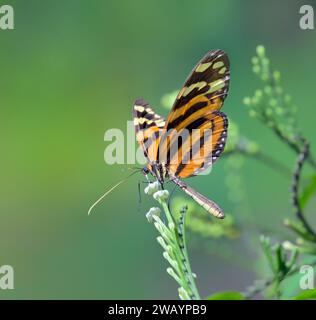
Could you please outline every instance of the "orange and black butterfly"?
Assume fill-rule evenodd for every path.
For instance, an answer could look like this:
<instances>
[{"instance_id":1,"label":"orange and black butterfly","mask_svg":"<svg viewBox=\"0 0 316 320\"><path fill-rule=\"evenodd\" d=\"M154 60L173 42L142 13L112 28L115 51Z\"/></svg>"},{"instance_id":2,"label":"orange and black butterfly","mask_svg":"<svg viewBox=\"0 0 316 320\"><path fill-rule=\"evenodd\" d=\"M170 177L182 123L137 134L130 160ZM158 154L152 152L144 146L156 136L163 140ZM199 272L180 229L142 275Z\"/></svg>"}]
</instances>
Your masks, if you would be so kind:
<instances>
[{"instance_id":1,"label":"orange and black butterfly","mask_svg":"<svg viewBox=\"0 0 316 320\"><path fill-rule=\"evenodd\" d=\"M177 96L172 108L166 120L154 112L147 102L141 99L136 100L133 109L133 115L136 134L136 138L143 150L148 162L147 167L142 170L146 174L150 172L159 182L162 186L166 179L171 180L209 212L220 219L224 217L223 211L212 201L186 185L181 179L194 176L204 171L218 159L224 149L227 137L228 120L225 114L220 111L228 92L230 79L229 60L227 54L221 50L212 50L205 55L191 72ZM188 133L183 136L182 132Z\"/></svg>"}]
</instances>

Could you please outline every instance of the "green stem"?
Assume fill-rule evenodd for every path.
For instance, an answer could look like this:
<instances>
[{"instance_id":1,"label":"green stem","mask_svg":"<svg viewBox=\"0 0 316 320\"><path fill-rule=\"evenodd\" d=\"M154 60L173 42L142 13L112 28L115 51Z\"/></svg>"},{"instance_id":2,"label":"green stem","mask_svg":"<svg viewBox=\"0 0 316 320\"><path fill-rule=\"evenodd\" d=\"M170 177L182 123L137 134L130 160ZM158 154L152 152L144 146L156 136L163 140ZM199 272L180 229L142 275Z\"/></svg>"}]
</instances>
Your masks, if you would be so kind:
<instances>
[{"instance_id":1,"label":"green stem","mask_svg":"<svg viewBox=\"0 0 316 320\"><path fill-rule=\"evenodd\" d=\"M186 244L185 231L185 219L187 207L184 212L183 210L181 217L182 229L182 233L179 237L182 245L181 250L185 260L184 264L185 264L192 286L192 290L195 295L199 301L201 299L196 286L193 274L191 268L188 253Z\"/></svg>"},{"instance_id":2,"label":"green stem","mask_svg":"<svg viewBox=\"0 0 316 320\"><path fill-rule=\"evenodd\" d=\"M197 300L201 299L197 289L191 269L186 248L185 243L183 243L183 250L179 242L179 237L177 231L177 225L167 205L166 201L161 200L160 202L163 209L165 213L170 231L172 231L172 239L175 245L173 249L175 250L175 257L179 266L179 269L181 273L179 276L184 280L185 285L185 289L190 293L192 293L192 298Z\"/></svg>"},{"instance_id":3,"label":"green stem","mask_svg":"<svg viewBox=\"0 0 316 320\"><path fill-rule=\"evenodd\" d=\"M243 293L246 299L250 300L251 299L256 295L264 291L265 290L274 283L275 279L274 277L260 281L257 280L256 283L258 283L251 286L251 290L247 290L249 291ZM289 272L280 279L280 281L281 283L284 279L292 276L298 272L299 272L300 268L301 267L296 267ZM316 261L314 261L309 263L310 266L316 266Z\"/></svg>"}]
</instances>

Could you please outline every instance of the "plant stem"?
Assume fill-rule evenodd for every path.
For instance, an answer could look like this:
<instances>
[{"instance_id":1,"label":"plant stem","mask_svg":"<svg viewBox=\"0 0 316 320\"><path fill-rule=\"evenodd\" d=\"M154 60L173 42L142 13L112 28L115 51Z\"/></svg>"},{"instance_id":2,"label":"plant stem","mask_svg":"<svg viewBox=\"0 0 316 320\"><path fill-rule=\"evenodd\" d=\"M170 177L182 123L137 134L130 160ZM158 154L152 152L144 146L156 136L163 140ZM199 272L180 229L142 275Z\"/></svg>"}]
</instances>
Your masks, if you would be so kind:
<instances>
[{"instance_id":1,"label":"plant stem","mask_svg":"<svg viewBox=\"0 0 316 320\"><path fill-rule=\"evenodd\" d=\"M187 272L189 276L192 288L192 290L198 300L200 300L201 299L196 286L193 273L192 272L188 255L186 243L185 239L185 219L187 210L187 206L181 210L181 212L180 221L178 230L178 234L180 242L180 248L184 257L184 265L186 266Z\"/></svg>"},{"instance_id":2,"label":"plant stem","mask_svg":"<svg viewBox=\"0 0 316 320\"><path fill-rule=\"evenodd\" d=\"M248 151L238 146L236 148L223 153L223 156L229 156L229 155L238 153L247 156L252 157L257 160L268 166L287 177L291 174L291 173L290 169L289 169L280 162L266 154L260 151L257 151L253 153Z\"/></svg>"},{"instance_id":3,"label":"plant stem","mask_svg":"<svg viewBox=\"0 0 316 320\"><path fill-rule=\"evenodd\" d=\"M192 299L199 300L201 299L197 289L191 269L189 261L186 247L185 242L181 245L181 236L179 237L177 226L177 224L171 213L165 200L161 200L160 202L162 206L166 216L168 223L169 228L172 232L172 239L174 243L175 257L177 260L181 274L180 276L185 279L186 287L185 289L190 293L192 293ZM183 240L185 239L183 233Z\"/></svg>"},{"instance_id":4,"label":"plant stem","mask_svg":"<svg viewBox=\"0 0 316 320\"><path fill-rule=\"evenodd\" d=\"M272 127L274 128L272 128L275 134L283 141L293 150L297 153L300 153L301 151L298 145L287 137L275 126ZM306 159L309 164L315 169L316 169L316 163L312 156L308 153L306 156ZM300 140L302 140L301 137Z\"/></svg>"}]
</instances>

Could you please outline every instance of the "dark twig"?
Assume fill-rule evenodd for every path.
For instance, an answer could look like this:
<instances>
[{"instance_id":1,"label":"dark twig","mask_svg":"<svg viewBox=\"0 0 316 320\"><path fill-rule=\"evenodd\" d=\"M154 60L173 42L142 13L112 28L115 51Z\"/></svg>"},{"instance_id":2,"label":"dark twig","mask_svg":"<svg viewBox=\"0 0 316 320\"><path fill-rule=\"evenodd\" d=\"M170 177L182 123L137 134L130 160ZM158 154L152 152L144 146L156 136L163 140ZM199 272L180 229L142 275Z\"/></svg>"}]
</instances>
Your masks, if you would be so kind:
<instances>
[{"instance_id":1,"label":"dark twig","mask_svg":"<svg viewBox=\"0 0 316 320\"><path fill-rule=\"evenodd\" d=\"M256 296L258 294L262 292L266 289L271 285L272 285L275 280L274 278L270 278L268 279L256 280L254 284L246 289L247 291L243 293L245 299L250 300Z\"/></svg>"},{"instance_id":2,"label":"dark twig","mask_svg":"<svg viewBox=\"0 0 316 320\"><path fill-rule=\"evenodd\" d=\"M308 142L303 140L304 144L302 149L299 154L296 164L295 169L293 174L291 192L292 190L292 202L295 212L296 216L301 222L307 232L311 235L314 240L315 242L316 240L316 234L315 232L309 224L306 219L303 213L303 211L300 204L299 197L299 187L301 175L301 171L304 163L307 159L309 154L309 146Z\"/></svg>"},{"instance_id":3,"label":"dark twig","mask_svg":"<svg viewBox=\"0 0 316 320\"><path fill-rule=\"evenodd\" d=\"M301 152L300 148L298 144L291 140L285 135L281 132L277 126L273 126L272 129L277 136L284 142L293 150L297 153L299 153ZM313 167L316 168L316 163L308 151L307 153L308 153L306 157L307 162ZM304 141L301 137L299 140L303 140ZM304 160L305 162L305 159Z\"/></svg>"},{"instance_id":4,"label":"dark twig","mask_svg":"<svg viewBox=\"0 0 316 320\"><path fill-rule=\"evenodd\" d=\"M230 156L228 155L239 153L246 156L252 157L257 160L270 167L281 173L285 176L287 177L292 174L291 173L290 169L289 169L280 162L268 155L260 151L252 152L247 151L246 149L240 146L236 146L234 149L224 152L223 156Z\"/></svg>"}]
</instances>

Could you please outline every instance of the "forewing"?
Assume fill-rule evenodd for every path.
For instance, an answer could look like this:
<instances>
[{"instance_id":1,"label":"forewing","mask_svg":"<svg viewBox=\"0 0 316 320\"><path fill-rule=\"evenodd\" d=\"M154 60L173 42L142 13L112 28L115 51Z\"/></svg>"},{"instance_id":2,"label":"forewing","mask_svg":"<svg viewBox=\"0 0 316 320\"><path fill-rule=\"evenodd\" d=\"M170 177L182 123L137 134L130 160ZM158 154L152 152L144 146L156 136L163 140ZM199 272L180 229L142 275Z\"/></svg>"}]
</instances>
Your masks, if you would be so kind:
<instances>
[{"instance_id":1,"label":"forewing","mask_svg":"<svg viewBox=\"0 0 316 320\"><path fill-rule=\"evenodd\" d=\"M165 124L164 118L154 112L147 102L142 99L139 99L135 101L133 109L133 118L135 129L136 134L136 138L138 142L142 148L145 156L149 162L156 160L160 136L159 133L164 128Z\"/></svg>"},{"instance_id":2,"label":"forewing","mask_svg":"<svg viewBox=\"0 0 316 320\"><path fill-rule=\"evenodd\" d=\"M212 50L203 57L192 71L185 82L176 99L166 122L166 129L179 129L185 127L185 124L203 114L220 109L228 93L230 76L230 69L228 56L223 50Z\"/></svg>"},{"instance_id":3,"label":"forewing","mask_svg":"<svg viewBox=\"0 0 316 320\"><path fill-rule=\"evenodd\" d=\"M169 172L179 177L187 177L198 174L214 163L223 150L225 145L227 133L228 120L224 113L219 111L228 93L230 74L228 57L224 51L220 50L214 50L209 52L203 57L190 74L178 95L166 122L165 127L166 131L160 142L159 149L159 160L163 159L169 168ZM198 149L200 152L199 157L194 157L193 153ZM187 135L179 140L178 136L186 131ZM197 144L201 144L201 149L193 147ZM211 129L212 134L208 135ZM203 132L207 130L207 135Z\"/></svg>"}]
</instances>

